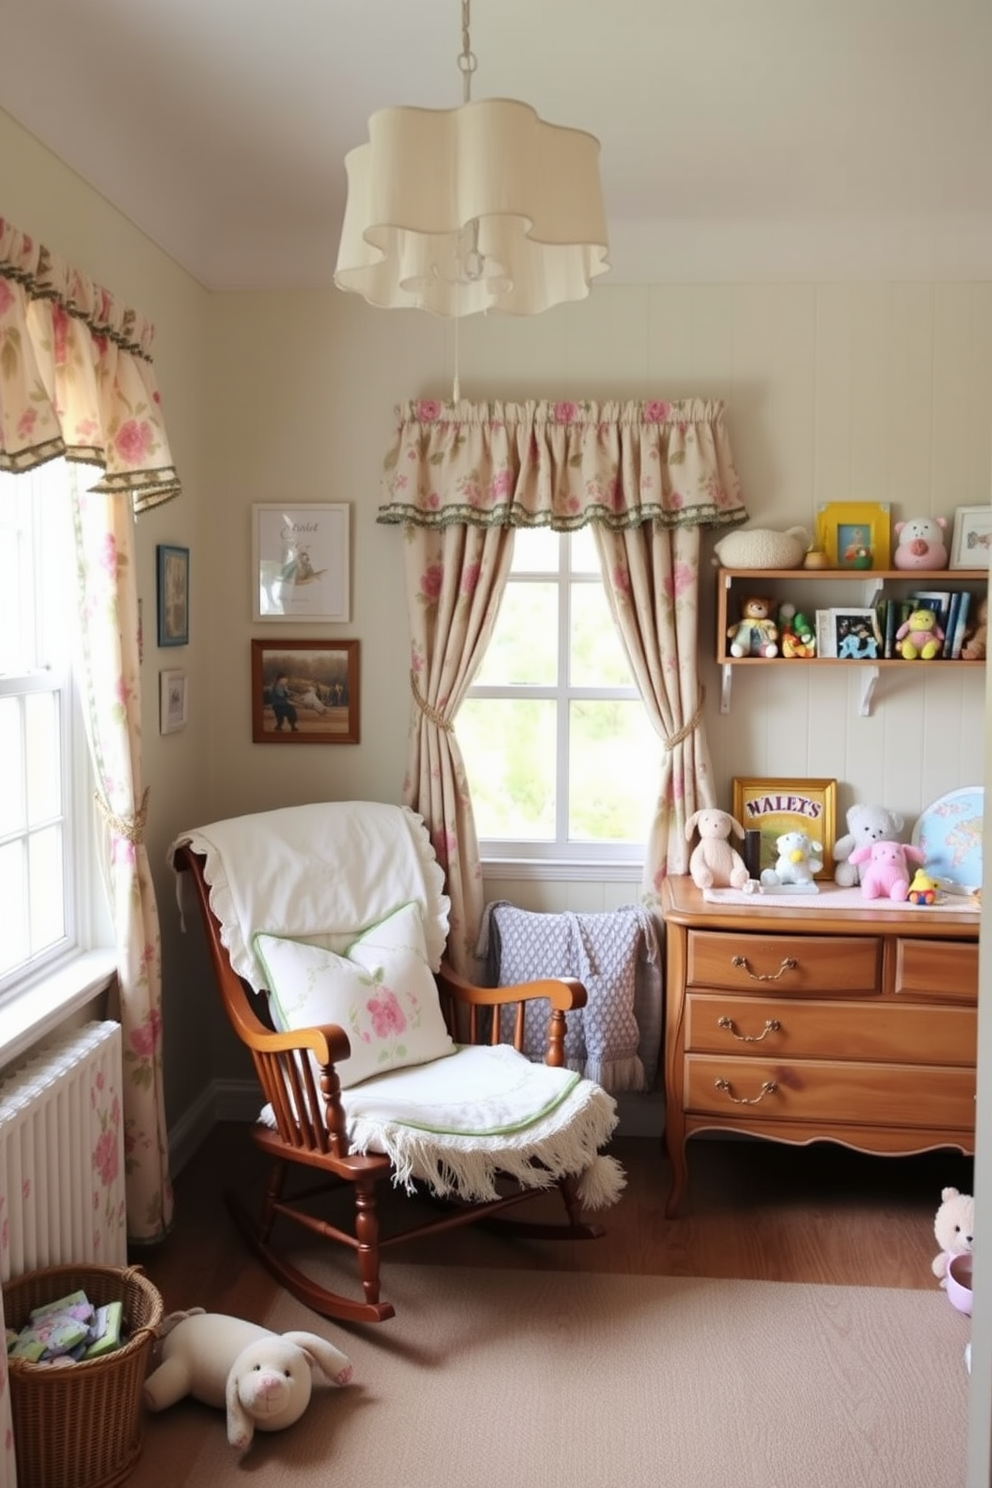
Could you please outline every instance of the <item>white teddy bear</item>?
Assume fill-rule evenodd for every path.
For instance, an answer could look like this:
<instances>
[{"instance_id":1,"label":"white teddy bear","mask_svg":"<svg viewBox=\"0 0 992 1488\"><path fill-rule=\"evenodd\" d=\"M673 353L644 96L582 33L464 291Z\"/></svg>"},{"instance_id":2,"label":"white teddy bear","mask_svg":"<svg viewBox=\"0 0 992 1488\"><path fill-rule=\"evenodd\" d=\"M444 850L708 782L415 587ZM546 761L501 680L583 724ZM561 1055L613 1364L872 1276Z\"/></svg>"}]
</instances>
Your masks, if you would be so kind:
<instances>
[{"instance_id":1,"label":"white teddy bear","mask_svg":"<svg viewBox=\"0 0 992 1488\"><path fill-rule=\"evenodd\" d=\"M151 1411L161 1411L189 1395L207 1405L226 1409L228 1441L239 1450L250 1446L255 1430L278 1432L301 1418L311 1398L314 1366L338 1386L350 1382L353 1365L341 1351L319 1335L298 1331L279 1334L240 1318L194 1310L165 1319L160 1363L144 1383L144 1401Z\"/></svg>"},{"instance_id":2,"label":"white teddy bear","mask_svg":"<svg viewBox=\"0 0 992 1488\"><path fill-rule=\"evenodd\" d=\"M816 873L822 869L822 843L811 839L807 833L801 830L795 830L779 835L775 844L777 856L774 868L765 869L761 876L762 884L769 887L788 884L809 884L813 882Z\"/></svg>"},{"instance_id":3,"label":"white teddy bear","mask_svg":"<svg viewBox=\"0 0 992 1488\"><path fill-rule=\"evenodd\" d=\"M835 864L834 881L840 888L856 887L861 881L861 872L858 866L848 861L855 849L882 841L898 840L905 824L901 815L882 806L855 804L848 811L846 817L848 831L835 842L831 853Z\"/></svg>"}]
</instances>

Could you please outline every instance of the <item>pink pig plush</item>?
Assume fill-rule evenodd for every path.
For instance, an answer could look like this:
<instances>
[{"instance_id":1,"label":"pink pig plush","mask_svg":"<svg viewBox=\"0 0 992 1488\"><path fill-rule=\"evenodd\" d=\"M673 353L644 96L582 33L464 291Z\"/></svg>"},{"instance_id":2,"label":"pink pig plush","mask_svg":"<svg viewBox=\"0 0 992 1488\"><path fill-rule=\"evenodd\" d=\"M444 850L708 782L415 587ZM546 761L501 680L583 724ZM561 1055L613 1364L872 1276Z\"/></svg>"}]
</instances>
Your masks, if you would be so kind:
<instances>
[{"instance_id":1,"label":"pink pig plush","mask_svg":"<svg viewBox=\"0 0 992 1488\"><path fill-rule=\"evenodd\" d=\"M861 886L863 896L868 899L887 897L896 901L905 901L908 895L911 873L909 863L921 866L925 863L925 855L921 849L894 841L884 840L857 847L849 856L851 864L866 865L861 868Z\"/></svg>"}]
</instances>

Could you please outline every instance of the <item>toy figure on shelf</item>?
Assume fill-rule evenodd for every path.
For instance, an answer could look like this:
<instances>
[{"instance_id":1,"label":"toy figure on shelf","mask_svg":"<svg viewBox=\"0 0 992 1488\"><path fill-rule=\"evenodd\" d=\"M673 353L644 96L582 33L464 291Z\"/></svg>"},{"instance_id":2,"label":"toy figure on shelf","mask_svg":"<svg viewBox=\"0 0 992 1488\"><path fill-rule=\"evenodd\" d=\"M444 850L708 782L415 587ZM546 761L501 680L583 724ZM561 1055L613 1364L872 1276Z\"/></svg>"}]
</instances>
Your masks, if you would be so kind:
<instances>
[{"instance_id":1,"label":"toy figure on shelf","mask_svg":"<svg viewBox=\"0 0 992 1488\"><path fill-rule=\"evenodd\" d=\"M747 595L741 599L741 620L728 627L727 635L730 640L729 653L735 657L757 657L772 658L778 655L778 629L772 617L775 610L775 603L771 598L754 595Z\"/></svg>"},{"instance_id":2,"label":"toy figure on shelf","mask_svg":"<svg viewBox=\"0 0 992 1488\"><path fill-rule=\"evenodd\" d=\"M814 657L816 653L816 640L814 631L808 616L797 610L795 605L790 602L784 602L778 608L778 624L781 655L785 658L805 658Z\"/></svg>"},{"instance_id":3,"label":"toy figure on shelf","mask_svg":"<svg viewBox=\"0 0 992 1488\"><path fill-rule=\"evenodd\" d=\"M937 881L925 873L922 868L918 868L909 886L907 897L909 903L919 905L931 905L936 902L938 889Z\"/></svg>"},{"instance_id":4,"label":"toy figure on shelf","mask_svg":"<svg viewBox=\"0 0 992 1488\"><path fill-rule=\"evenodd\" d=\"M940 653L944 637L944 633L933 611L928 609L915 609L896 632L897 649L904 659L911 660L917 659L928 660L937 657Z\"/></svg>"},{"instance_id":5,"label":"toy figure on shelf","mask_svg":"<svg viewBox=\"0 0 992 1488\"><path fill-rule=\"evenodd\" d=\"M923 517L895 523L894 528L898 543L893 554L893 569L910 569L939 570L948 567L948 554L944 539L945 517Z\"/></svg>"}]
</instances>

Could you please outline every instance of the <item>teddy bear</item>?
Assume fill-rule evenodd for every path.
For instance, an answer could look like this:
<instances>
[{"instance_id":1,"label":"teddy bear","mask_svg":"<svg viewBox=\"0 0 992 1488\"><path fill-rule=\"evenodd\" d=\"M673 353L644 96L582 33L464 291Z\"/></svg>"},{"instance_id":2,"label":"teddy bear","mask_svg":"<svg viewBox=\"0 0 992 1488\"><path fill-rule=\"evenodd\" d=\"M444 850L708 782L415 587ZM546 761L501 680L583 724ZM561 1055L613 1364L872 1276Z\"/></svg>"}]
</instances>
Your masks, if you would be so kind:
<instances>
[{"instance_id":1,"label":"teddy bear","mask_svg":"<svg viewBox=\"0 0 992 1488\"><path fill-rule=\"evenodd\" d=\"M702 889L713 887L728 887L743 888L750 880L749 872L742 858L729 840L733 832L743 841L745 831L731 814L715 808L705 808L694 813L686 823L685 836L688 842L698 830L699 840L690 857L689 871L695 885Z\"/></svg>"},{"instance_id":2,"label":"teddy bear","mask_svg":"<svg viewBox=\"0 0 992 1488\"><path fill-rule=\"evenodd\" d=\"M892 566L897 569L915 569L936 570L947 568L948 554L944 539L945 517L922 517L894 523L894 528L898 541L893 556Z\"/></svg>"},{"instance_id":3,"label":"teddy bear","mask_svg":"<svg viewBox=\"0 0 992 1488\"><path fill-rule=\"evenodd\" d=\"M871 804L856 803L848 809L846 816L847 832L836 840L832 849L832 857L835 864L834 880L837 886L846 888L858 885L861 878L861 869L850 861L850 856L856 847L882 840L895 840L904 828L904 821L900 814L885 807Z\"/></svg>"},{"instance_id":4,"label":"teddy bear","mask_svg":"<svg viewBox=\"0 0 992 1488\"><path fill-rule=\"evenodd\" d=\"M979 603L973 627L969 627L961 651L961 659L968 660L984 660L986 656L987 644L987 624L988 602L987 597L982 597Z\"/></svg>"},{"instance_id":5,"label":"teddy bear","mask_svg":"<svg viewBox=\"0 0 992 1488\"><path fill-rule=\"evenodd\" d=\"M239 1450L249 1447L256 1429L267 1432L283 1430L302 1416L311 1398L314 1367L339 1386L350 1381L353 1368L347 1356L322 1337L302 1330L278 1334L241 1318L195 1310L170 1316L160 1327L161 1361L144 1382L144 1400L150 1411L161 1411L189 1395L205 1404L226 1410L228 1441Z\"/></svg>"},{"instance_id":6,"label":"teddy bear","mask_svg":"<svg viewBox=\"0 0 992 1488\"><path fill-rule=\"evenodd\" d=\"M772 617L776 607L773 599L756 595L747 595L741 599L741 619L727 628L727 636L730 640L729 653L738 658L747 656L771 658L778 654L778 629Z\"/></svg>"},{"instance_id":7,"label":"teddy bear","mask_svg":"<svg viewBox=\"0 0 992 1488\"><path fill-rule=\"evenodd\" d=\"M889 898L896 901L907 901L910 879L909 864L924 865L925 855L919 847L884 840L855 848L850 855L849 862L856 865L867 864L861 875L861 892L865 899Z\"/></svg>"},{"instance_id":8,"label":"teddy bear","mask_svg":"<svg viewBox=\"0 0 992 1488\"><path fill-rule=\"evenodd\" d=\"M932 1263L933 1274L939 1279L941 1287L946 1287L947 1270L950 1259L957 1254L974 1252L974 1200L971 1195L963 1194L955 1187L944 1187L941 1196L942 1201L935 1215L934 1231L940 1250Z\"/></svg>"},{"instance_id":9,"label":"teddy bear","mask_svg":"<svg viewBox=\"0 0 992 1488\"><path fill-rule=\"evenodd\" d=\"M779 884L812 884L815 875L822 867L822 843L812 840L805 831L795 830L779 835L775 844L777 857L774 867L766 869L761 873L761 883L769 887Z\"/></svg>"},{"instance_id":10,"label":"teddy bear","mask_svg":"<svg viewBox=\"0 0 992 1488\"><path fill-rule=\"evenodd\" d=\"M928 660L938 656L942 647L944 632L932 610L920 608L913 611L896 632L897 649L905 660L915 659Z\"/></svg>"}]
</instances>

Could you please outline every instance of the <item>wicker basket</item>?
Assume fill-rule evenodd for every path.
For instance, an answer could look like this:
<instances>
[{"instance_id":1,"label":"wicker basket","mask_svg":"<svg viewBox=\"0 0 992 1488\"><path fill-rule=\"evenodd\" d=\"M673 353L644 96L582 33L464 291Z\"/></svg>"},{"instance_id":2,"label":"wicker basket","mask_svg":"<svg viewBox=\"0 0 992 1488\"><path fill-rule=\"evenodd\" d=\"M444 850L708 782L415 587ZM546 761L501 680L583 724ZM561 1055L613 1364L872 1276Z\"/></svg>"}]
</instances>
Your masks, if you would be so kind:
<instances>
[{"instance_id":1,"label":"wicker basket","mask_svg":"<svg viewBox=\"0 0 992 1488\"><path fill-rule=\"evenodd\" d=\"M100 1358L54 1369L22 1360L8 1360L18 1488L108 1488L122 1482L135 1466L142 1448L144 1421L142 1393L151 1348L163 1311L162 1297L139 1269L78 1265L35 1270L3 1285L3 1305L7 1327L18 1331L27 1321L31 1309L81 1288L96 1307L117 1299L123 1302L123 1328L128 1342Z\"/></svg>"}]
</instances>

